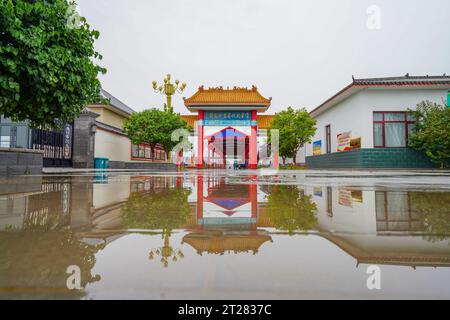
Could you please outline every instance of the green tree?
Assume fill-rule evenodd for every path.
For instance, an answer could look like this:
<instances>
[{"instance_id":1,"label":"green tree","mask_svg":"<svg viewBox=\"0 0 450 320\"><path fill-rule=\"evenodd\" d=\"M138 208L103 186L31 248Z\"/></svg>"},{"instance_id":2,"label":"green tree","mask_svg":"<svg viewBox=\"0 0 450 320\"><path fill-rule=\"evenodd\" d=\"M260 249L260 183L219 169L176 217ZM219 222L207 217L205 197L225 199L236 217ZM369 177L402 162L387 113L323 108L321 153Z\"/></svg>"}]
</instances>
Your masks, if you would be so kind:
<instances>
[{"instance_id":1,"label":"green tree","mask_svg":"<svg viewBox=\"0 0 450 320\"><path fill-rule=\"evenodd\" d=\"M442 169L447 166L450 158L450 108L446 108L445 105L441 105L428 101L422 101L417 106L415 111L410 110L410 112L416 119L415 127L412 133L409 137L409 145L415 149L420 151L427 155L433 162L440 163Z\"/></svg>"},{"instance_id":2,"label":"green tree","mask_svg":"<svg viewBox=\"0 0 450 320\"><path fill-rule=\"evenodd\" d=\"M186 222L191 212L191 208L188 202L188 198L191 190L182 188L171 188L167 185L162 189L158 189L153 186L151 191L145 194L133 193L129 198L122 210L122 220L125 226L130 229L139 229L162 230L162 237L164 244L162 247L155 250L152 249L149 254L149 259L153 260L157 255L161 256L161 261L164 267L168 267L170 258L174 262L184 257L183 252L170 246L170 237L173 229L182 227Z\"/></svg>"},{"instance_id":3,"label":"green tree","mask_svg":"<svg viewBox=\"0 0 450 320\"><path fill-rule=\"evenodd\" d=\"M97 78L98 74L107 72L92 61L102 59L101 55L94 49L94 42L99 36L99 32L90 28L85 18L77 16L75 12L75 3L64 0L0 0L0 113L16 121L29 120L32 125L51 126L58 126L58 120L71 121L77 117L86 104L93 103L100 100L100 83Z\"/></svg>"},{"instance_id":4,"label":"green tree","mask_svg":"<svg viewBox=\"0 0 450 320\"><path fill-rule=\"evenodd\" d=\"M412 211L417 218L421 226L420 231L427 233L424 237L427 241L434 242L442 241L448 239L450 236L450 215L449 211L450 205L450 194L444 191L442 192L434 191L436 192L413 192L409 193Z\"/></svg>"},{"instance_id":5,"label":"green tree","mask_svg":"<svg viewBox=\"0 0 450 320\"><path fill-rule=\"evenodd\" d=\"M139 144L144 142L149 143L152 150L152 156L153 158L155 145L160 143L168 154L178 143L177 141L172 141L172 132L176 130L176 129L187 128L187 124L179 115L172 112L167 112L156 109L148 109L141 112L133 113L126 121L124 125L124 131L134 144Z\"/></svg>"},{"instance_id":6,"label":"green tree","mask_svg":"<svg viewBox=\"0 0 450 320\"><path fill-rule=\"evenodd\" d=\"M145 229L170 231L180 227L186 222L188 217L191 212L191 208L188 202L188 198L190 190L182 188L172 188L166 187L161 190L153 189L148 193L132 193L122 210L122 220L124 225L130 229Z\"/></svg>"},{"instance_id":7,"label":"green tree","mask_svg":"<svg viewBox=\"0 0 450 320\"><path fill-rule=\"evenodd\" d=\"M312 229L318 222L316 215L317 208L315 203L312 201L311 196L304 195L304 192L299 190L298 186L279 185L274 186L267 198L268 202L266 208L267 214L276 229L287 230L290 235L299 230L304 231Z\"/></svg>"},{"instance_id":8,"label":"green tree","mask_svg":"<svg viewBox=\"0 0 450 320\"><path fill-rule=\"evenodd\" d=\"M285 164L287 158L292 158L295 164L296 162L296 155L300 147L301 147L306 143L310 143L316 131L316 120L311 117L304 107L299 110L295 110L291 107L288 107L288 109L276 114L271 123L271 129L279 129L279 153L283 160L283 164ZM269 143L270 139L271 135L269 135Z\"/></svg>"}]
</instances>

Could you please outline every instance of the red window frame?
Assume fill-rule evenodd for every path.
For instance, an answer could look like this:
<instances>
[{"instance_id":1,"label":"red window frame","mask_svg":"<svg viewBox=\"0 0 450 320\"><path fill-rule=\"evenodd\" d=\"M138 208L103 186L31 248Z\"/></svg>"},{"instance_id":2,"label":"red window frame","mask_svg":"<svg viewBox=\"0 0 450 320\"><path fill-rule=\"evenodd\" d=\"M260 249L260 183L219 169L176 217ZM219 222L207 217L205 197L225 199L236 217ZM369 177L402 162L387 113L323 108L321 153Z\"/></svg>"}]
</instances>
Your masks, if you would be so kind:
<instances>
[{"instance_id":1,"label":"red window frame","mask_svg":"<svg viewBox=\"0 0 450 320\"><path fill-rule=\"evenodd\" d=\"M149 144L145 143L142 143L136 146L140 147L149 148L150 148L150 158L142 157L137 157L133 155L133 146L135 146L132 142L130 145L130 153L131 157L130 158L131 160L140 161L151 161L149 162L156 160L166 160L166 153L161 147L157 145L154 149L154 159L152 159L151 149Z\"/></svg>"},{"instance_id":2,"label":"red window frame","mask_svg":"<svg viewBox=\"0 0 450 320\"><path fill-rule=\"evenodd\" d=\"M408 120L408 111L373 111L373 142L374 148L407 148L409 143L408 139L409 137L409 125L417 123L414 119L413 121ZM385 124L387 123L404 123L405 129L405 147L386 147ZM382 128L382 146L377 146L375 143L375 124L381 124ZM402 121L398 120L385 120L385 114L403 114L404 118ZM375 120L375 114L381 114L382 116L381 120Z\"/></svg>"},{"instance_id":3,"label":"red window frame","mask_svg":"<svg viewBox=\"0 0 450 320\"><path fill-rule=\"evenodd\" d=\"M149 148L150 148L150 145L145 143L144 143L137 145L136 146L144 148L144 157L137 156L137 157L133 155L133 146L135 146L133 143L131 143L130 148L130 153L131 157L130 158L131 160L146 161L152 161L151 154L151 148L150 150L150 158L146 158L145 155L145 148Z\"/></svg>"}]
</instances>

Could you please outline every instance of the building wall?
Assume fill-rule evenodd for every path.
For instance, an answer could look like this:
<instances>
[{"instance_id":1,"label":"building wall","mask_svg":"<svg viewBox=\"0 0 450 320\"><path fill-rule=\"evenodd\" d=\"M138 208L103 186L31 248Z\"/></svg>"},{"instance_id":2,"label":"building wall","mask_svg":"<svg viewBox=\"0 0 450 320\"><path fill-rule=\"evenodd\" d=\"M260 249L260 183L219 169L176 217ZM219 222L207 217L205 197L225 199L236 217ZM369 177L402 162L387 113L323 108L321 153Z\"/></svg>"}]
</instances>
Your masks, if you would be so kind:
<instances>
[{"instance_id":1,"label":"building wall","mask_svg":"<svg viewBox=\"0 0 450 320\"><path fill-rule=\"evenodd\" d=\"M131 160L131 141L124 135L117 132L109 131L102 128L97 128L97 131L95 135L95 158L108 158L112 167L116 168L125 167L124 162L129 162L144 163L149 162L144 160ZM108 106L98 105L100 106L90 106L89 109L99 115L96 119L97 121L116 129L121 132L124 123L128 116L126 116L108 109Z\"/></svg>"},{"instance_id":2,"label":"building wall","mask_svg":"<svg viewBox=\"0 0 450 320\"><path fill-rule=\"evenodd\" d=\"M361 148L373 148L373 111L406 111L409 109L414 109L418 103L424 100L429 100L433 102L442 103L447 95L447 90L444 89L440 90L423 88L417 89L376 89L370 88L359 92L331 108L331 109L315 117L317 121L317 130L315 135L311 141L322 140L322 154L326 154L325 126L331 124L331 152L337 152L337 135L345 132L352 131L352 137L361 137ZM312 144L308 144L300 150L298 162L305 163L305 156L313 156L313 148Z\"/></svg>"},{"instance_id":3,"label":"building wall","mask_svg":"<svg viewBox=\"0 0 450 320\"><path fill-rule=\"evenodd\" d=\"M99 128L96 133L95 138L96 139L95 144L96 145L95 152L95 157L100 157L107 158L111 161L131 161L131 143L129 139L125 136L110 132Z\"/></svg>"},{"instance_id":4,"label":"building wall","mask_svg":"<svg viewBox=\"0 0 450 320\"><path fill-rule=\"evenodd\" d=\"M121 177L121 182L109 183L101 183L93 184L93 205L96 210L109 206L123 202L127 201L130 195L131 187L131 180L129 176Z\"/></svg>"},{"instance_id":5,"label":"building wall","mask_svg":"<svg viewBox=\"0 0 450 320\"><path fill-rule=\"evenodd\" d=\"M94 112L98 114L99 116L97 119L97 121L104 123L119 129L123 129L124 121L128 118L124 115L119 114L108 109L107 106L90 106L89 109Z\"/></svg>"},{"instance_id":6,"label":"building wall","mask_svg":"<svg viewBox=\"0 0 450 320\"><path fill-rule=\"evenodd\" d=\"M176 169L176 165L172 163L167 163L163 160L139 159L132 158L131 148L132 144L130 140L125 135L102 128L97 128L97 131L95 135L95 158L109 158L109 168L114 169L147 169L170 170Z\"/></svg>"}]
</instances>

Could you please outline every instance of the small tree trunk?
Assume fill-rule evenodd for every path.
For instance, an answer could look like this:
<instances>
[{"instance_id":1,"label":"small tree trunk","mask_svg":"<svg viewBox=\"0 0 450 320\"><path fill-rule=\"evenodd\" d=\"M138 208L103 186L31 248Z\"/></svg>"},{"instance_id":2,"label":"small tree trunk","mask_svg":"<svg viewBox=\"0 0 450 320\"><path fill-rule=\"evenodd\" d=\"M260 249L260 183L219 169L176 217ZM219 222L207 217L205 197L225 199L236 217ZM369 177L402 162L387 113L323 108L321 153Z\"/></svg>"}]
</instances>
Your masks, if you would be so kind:
<instances>
[{"instance_id":1,"label":"small tree trunk","mask_svg":"<svg viewBox=\"0 0 450 320\"><path fill-rule=\"evenodd\" d=\"M296 155L294 155L293 160L295 166L296 164Z\"/></svg>"},{"instance_id":2,"label":"small tree trunk","mask_svg":"<svg viewBox=\"0 0 450 320\"><path fill-rule=\"evenodd\" d=\"M283 165L287 164L285 163L286 161L286 157L282 157L283 161Z\"/></svg>"},{"instance_id":3,"label":"small tree trunk","mask_svg":"<svg viewBox=\"0 0 450 320\"><path fill-rule=\"evenodd\" d=\"M155 159L155 147L154 145L150 145L151 151L151 159L153 163Z\"/></svg>"}]
</instances>

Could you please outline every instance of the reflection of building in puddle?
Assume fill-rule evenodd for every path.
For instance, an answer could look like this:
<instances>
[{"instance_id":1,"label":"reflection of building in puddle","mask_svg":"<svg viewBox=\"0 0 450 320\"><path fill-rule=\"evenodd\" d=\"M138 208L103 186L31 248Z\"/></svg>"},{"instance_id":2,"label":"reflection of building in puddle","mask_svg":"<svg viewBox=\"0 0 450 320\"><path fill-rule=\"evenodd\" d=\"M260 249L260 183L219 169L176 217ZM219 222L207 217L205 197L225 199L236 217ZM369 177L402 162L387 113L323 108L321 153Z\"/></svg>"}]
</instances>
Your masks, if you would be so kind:
<instances>
[{"instance_id":1,"label":"reflection of building in puddle","mask_svg":"<svg viewBox=\"0 0 450 320\"><path fill-rule=\"evenodd\" d=\"M218 231L220 230L213 231L193 232L183 237L183 243L187 243L195 249L200 256L204 253L218 254L222 255L229 252L238 253L244 253L251 252L254 254L258 253L260 247L265 243L269 241L272 242L272 237L264 231Z\"/></svg>"},{"instance_id":2,"label":"reflection of building in puddle","mask_svg":"<svg viewBox=\"0 0 450 320\"><path fill-rule=\"evenodd\" d=\"M213 228L222 227L250 229L256 229L257 218L258 214L257 189L257 184L241 185L230 185L225 183L225 178L209 179L205 182L203 177L198 177L197 182L196 224L198 228Z\"/></svg>"},{"instance_id":3,"label":"reflection of building in puddle","mask_svg":"<svg viewBox=\"0 0 450 320\"><path fill-rule=\"evenodd\" d=\"M0 230L72 230L80 241L91 246L105 245L125 234L124 229L172 230L178 228L190 230L183 241L201 252L255 252L270 239L270 229L275 228L279 231L315 231L363 263L384 263L415 266L424 265L449 265L450 248L448 244L450 235L449 208L450 194L445 192L385 191L363 190L356 188L281 186L266 184L257 184L246 176L245 183L229 184L221 176L122 176L117 180L110 177L108 183L103 184L93 183L92 177L54 178L45 178L35 183L9 184L7 192L0 195ZM134 205L137 220L124 220L124 209L128 206ZM185 194L177 191L190 190ZM178 215L182 211L187 214Z\"/></svg>"},{"instance_id":4,"label":"reflection of building in puddle","mask_svg":"<svg viewBox=\"0 0 450 320\"><path fill-rule=\"evenodd\" d=\"M52 295L57 296L65 295L69 298L76 298L84 295L83 291L76 290L72 291L67 288L67 280L69 275L66 273L68 266L76 266L80 268L80 275L81 287L85 288L89 283L100 281L100 275L93 275L92 270L96 262L95 254L105 246L88 245L80 240L73 232L53 231L44 232L0 232L0 292L23 298L30 297L36 298L36 294Z\"/></svg>"},{"instance_id":5,"label":"reflection of building in puddle","mask_svg":"<svg viewBox=\"0 0 450 320\"><path fill-rule=\"evenodd\" d=\"M357 261L357 264L380 264L417 267L422 266L435 267L450 266L450 250L448 242L442 241L433 243L426 241L421 237L415 236L366 235L357 235L341 234L337 235L333 234L322 233L321 236L334 244L351 256Z\"/></svg>"},{"instance_id":6,"label":"reflection of building in puddle","mask_svg":"<svg viewBox=\"0 0 450 320\"><path fill-rule=\"evenodd\" d=\"M10 192L6 194L0 195L0 230L54 230L70 224L71 190L71 183L63 181L50 181L40 178L38 183L30 185L21 181L8 185L16 192Z\"/></svg>"},{"instance_id":7,"label":"reflection of building in puddle","mask_svg":"<svg viewBox=\"0 0 450 320\"><path fill-rule=\"evenodd\" d=\"M256 183L246 184L227 184L224 177L215 177L204 181L204 177L198 177L196 181L196 211L195 226L191 226L197 230L182 237L184 242L195 248L198 254L209 253L221 255L228 252L241 253L252 252L256 254L261 246L268 241L272 241L271 236L265 231L261 230L257 230L258 216L258 191Z\"/></svg>"},{"instance_id":8,"label":"reflection of building in puddle","mask_svg":"<svg viewBox=\"0 0 450 320\"><path fill-rule=\"evenodd\" d=\"M450 215L448 211L450 204L450 193L437 191L422 192L414 191L388 191L358 190L354 188L326 188L326 192L319 192L318 187L306 189L312 196L318 208L318 223L315 229L319 230L319 235L333 243L356 259L358 263L371 264L382 264L415 266L450 266Z\"/></svg>"}]
</instances>

